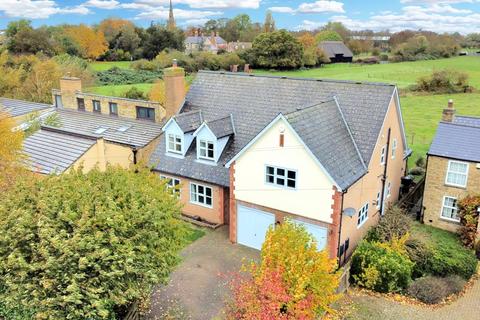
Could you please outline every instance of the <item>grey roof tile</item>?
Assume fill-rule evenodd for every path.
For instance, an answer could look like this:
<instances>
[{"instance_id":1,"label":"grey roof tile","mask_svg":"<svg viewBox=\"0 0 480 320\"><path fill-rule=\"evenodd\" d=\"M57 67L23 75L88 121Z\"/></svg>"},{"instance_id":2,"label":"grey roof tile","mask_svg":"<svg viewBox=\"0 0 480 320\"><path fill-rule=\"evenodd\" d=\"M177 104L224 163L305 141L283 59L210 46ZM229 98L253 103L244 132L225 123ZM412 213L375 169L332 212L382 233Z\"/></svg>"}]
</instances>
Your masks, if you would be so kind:
<instances>
[{"instance_id":1,"label":"grey roof tile","mask_svg":"<svg viewBox=\"0 0 480 320\"><path fill-rule=\"evenodd\" d=\"M219 139L227 136L235 134L235 130L233 121L233 117L234 116L230 115L223 118L217 119L206 123L214 135Z\"/></svg>"},{"instance_id":2,"label":"grey roof tile","mask_svg":"<svg viewBox=\"0 0 480 320\"><path fill-rule=\"evenodd\" d=\"M208 122L233 115L236 135L230 141L219 160L218 166L205 165L197 162L192 145L184 160L165 155L165 140L161 140L151 159L157 170L186 176L225 186L229 185L228 169L223 166L231 159L280 113L287 114L302 108L337 98L338 103L362 157L368 165L395 89L392 85L329 80L319 80L249 75L234 73L200 71L191 86L181 112L201 110L204 121Z\"/></svg>"},{"instance_id":3,"label":"grey roof tile","mask_svg":"<svg viewBox=\"0 0 480 320\"><path fill-rule=\"evenodd\" d=\"M32 170L43 174L62 173L74 163L89 149L96 143L96 139L88 139L46 130L40 130L24 140L23 146L23 150L27 157L27 164Z\"/></svg>"},{"instance_id":4,"label":"grey roof tile","mask_svg":"<svg viewBox=\"0 0 480 320\"><path fill-rule=\"evenodd\" d=\"M476 117L466 116L455 116L453 122L456 124L462 125L475 127L479 127L480 129L480 118Z\"/></svg>"},{"instance_id":5,"label":"grey roof tile","mask_svg":"<svg viewBox=\"0 0 480 320\"><path fill-rule=\"evenodd\" d=\"M349 48L341 41L324 41L319 44L319 48L323 50L327 55L330 58L334 58L337 54L341 54L345 57L353 57L353 54Z\"/></svg>"},{"instance_id":6,"label":"grey roof tile","mask_svg":"<svg viewBox=\"0 0 480 320\"><path fill-rule=\"evenodd\" d=\"M98 138L102 137L107 141L118 143L140 148L143 147L162 134L162 125L157 123L98 114L73 110L61 109L57 109L57 111L61 125L58 129L50 127L51 129ZM96 133L95 131L102 128L106 129L105 131ZM49 128L47 125L43 127Z\"/></svg>"},{"instance_id":7,"label":"grey roof tile","mask_svg":"<svg viewBox=\"0 0 480 320\"><path fill-rule=\"evenodd\" d=\"M203 122L201 110L193 110L195 111L182 113L174 116L175 121L179 126L181 130L185 133L192 132L190 131L195 131L202 123Z\"/></svg>"},{"instance_id":8,"label":"grey roof tile","mask_svg":"<svg viewBox=\"0 0 480 320\"><path fill-rule=\"evenodd\" d=\"M455 123L441 122L438 127L435 137L430 147L428 154L431 155L455 159L476 162L480 162L480 126L472 126ZM478 122L475 121L474 118L470 118L473 123L480 123L480 118L477 118Z\"/></svg>"},{"instance_id":9,"label":"grey roof tile","mask_svg":"<svg viewBox=\"0 0 480 320\"><path fill-rule=\"evenodd\" d=\"M0 109L3 108L7 112L13 117L24 115L33 112L37 112L48 109L54 107L51 105L42 103L38 103L20 100L5 98L0 96Z\"/></svg>"}]
</instances>

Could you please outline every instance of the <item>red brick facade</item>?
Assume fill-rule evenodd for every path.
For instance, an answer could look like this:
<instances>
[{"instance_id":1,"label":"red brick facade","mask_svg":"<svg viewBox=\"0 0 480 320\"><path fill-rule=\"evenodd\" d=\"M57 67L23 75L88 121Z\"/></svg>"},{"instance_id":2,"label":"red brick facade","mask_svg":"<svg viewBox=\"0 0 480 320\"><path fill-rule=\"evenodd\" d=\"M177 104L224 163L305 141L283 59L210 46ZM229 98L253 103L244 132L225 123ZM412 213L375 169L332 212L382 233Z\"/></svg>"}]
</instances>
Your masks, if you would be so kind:
<instances>
[{"instance_id":1,"label":"red brick facade","mask_svg":"<svg viewBox=\"0 0 480 320\"><path fill-rule=\"evenodd\" d=\"M333 201L332 208L332 213L331 217L332 219L332 223L331 227L329 231L329 245L330 257L337 257L338 251L338 246L340 231L340 224L342 205L342 200L343 196L334 185L333 189L334 193L332 197Z\"/></svg>"},{"instance_id":2,"label":"red brick facade","mask_svg":"<svg viewBox=\"0 0 480 320\"><path fill-rule=\"evenodd\" d=\"M236 243L237 239L237 233L236 235L237 225L237 210L236 201L234 193L235 187L234 177L235 169L235 162L231 164L229 172L230 178L230 186L229 191L230 189L229 206L229 234L230 240L232 243Z\"/></svg>"}]
</instances>

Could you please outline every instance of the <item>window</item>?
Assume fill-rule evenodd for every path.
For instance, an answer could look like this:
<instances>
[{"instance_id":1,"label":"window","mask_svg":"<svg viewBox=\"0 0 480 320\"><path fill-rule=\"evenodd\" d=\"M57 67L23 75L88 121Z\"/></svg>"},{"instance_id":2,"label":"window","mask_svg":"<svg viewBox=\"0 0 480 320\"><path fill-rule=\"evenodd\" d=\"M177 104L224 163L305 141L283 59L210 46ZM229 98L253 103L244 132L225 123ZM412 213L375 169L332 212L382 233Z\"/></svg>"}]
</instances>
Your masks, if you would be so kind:
<instances>
[{"instance_id":1,"label":"window","mask_svg":"<svg viewBox=\"0 0 480 320\"><path fill-rule=\"evenodd\" d=\"M453 186L462 187L466 187L467 183L468 168L468 164L466 163L454 161L449 161L447 174L446 179L446 184Z\"/></svg>"},{"instance_id":2,"label":"window","mask_svg":"<svg viewBox=\"0 0 480 320\"><path fill-rule=\"evenodd\" d=\"M358 215L357 223L357 227L359 227L365 223L365 222L368 218L368 214L369 204L367 203L359 210Z\"/></svg>"},{"instance_id":3,"label":"window","mask_svg":"<svg viewBox=\"0 0 480 320\"><path fill-rule=\"evenodd\" d=\"M381 165L385 165L386 155L386 146L384 146L381 150L381 160L380 158L381 162L380 160Z\"/></svg>"},{"instance_id":4,"label":"window","mask_svg":"<svg viewBox=\"0 0 480 320\"><path fill-rule=\"evenodd\" d=\"M136 108L137 114L137 119L142 119L146 120L155 121L155 111L153 108L141 107L137 106Z\"/></svg>"},{"instance_id":5,"label":"window","mask_svg":"<svg viewBox=\"0 0 480 320\"><path fill-rule=\"evenodd\" d=\"M192 183L190 185L190 202L196 204L202 205L203 206L212 207L212 189L209 187L203 185Z\"/></svg>"},{"instance_id":6,"label":"window","mask_svg":"<svg viewBox=\"0 0 480 320\"><path fill-rule=\"evenodd\" d=\"M85 103L83 98L77 98L77 107L78 111L85 111Z\"/></svg>"},{"instance_id":7,"label":"window","mask_svg":"<svg viewBox=\"0 0 480 320\"><path fill-rule=\"evenodd\" d=\"M379 191L378 193L377 191L376 204L376 208L379 209L380 209L381 205L381 191Z\"/></svg>"},{"instance_id":8,"label":"window","mask_svg":"<svg viewBox=\"0 0 480 320\"><path fill-rule=\"evenodd\" d=\"M292 170L287 170L287 169L270 166L266 166L266 183L280 186L290 188L296 188L296 184L297 172Z\"/></svg>"},{"instance_id":9,"label":"window","mask_svg":"<svg viewBox=\"0 0 480 320\"><path fill-rule=\"evenodd\" d=\"M458 222L460 220L457 214L458 213L457 200L457 199L453 197L445 196L443 199L443 204L441 214L441 218Z\"/></svg>"},{"instance_id":10,"label":"window","mask_svg":"<svg viewBox=\"0 0 480 320\"><path fill-rule=\"evenodd\" d=\"M93 111L96 112L100 113L101 111L101 105L100 101L96 100L92 100L93 106Z\"/></svg>"},{"instance_id":11,"label":"window","mask_svg":"<svg viewBox=\"0 0 480 320\"><path fill-rule=\"evenodd\" d=\"M210 160L214 160L214 143L210 141L202 140L200 140L199 143L199 158Z\"/></svg>"},{"instance_id":12,"label":"window","mask_svg":"<svg viewBox=\"0 0 480 320\"><path fill-rule=\"evenodd\" d=\"M392 154L391 158L394 159L395 159L397 147L397 140L395 139L393 139L392 144Z\"/></svg>"},{"instance_id":13,"label":"window","mask_svg":"<svg viewBox=\"0 0 480 320\"><path fill-rule=\"evenodd\" d=\"M168 134L168 138L167 151L169 152L178 153L182 153L182 138L180 135L172 134Z\"/></svg>"},{"instance_id":14,"label":"window","mask_svg":"<svg viewBox=\"0 0 480 320\"><path fill-rule=\"evenodd\" d=\"M390 197L391 195L391 182L388 182L387 187L387 197Z\"/></svg>"},{"instance_id":15,"label":"window","mask_svg":"<svg viewBox=\"0 0 480 320\"><path fill-rule=\"evenodd\" d=\"M181 182L180 179L176 178L173 178L164 176L160 176L161 179L165 179L168 180L167 183L167 187L170 189L172 189L174 194L180 194L180 191L179 186Z\"/></svg>"},{"instance_id":16,"label":"window","mask_svg":"<svg viewBox=\"0 0 480 320\"><path fill-rule=\"evenodd\" d=\"M55 95L55 107L57 108L61 108L63 107L62 96L60 95Z\"/></svg>"},{"instance_id":17,"label":"window","mask_svg":"<svg viewBox=\"0 0 480 320\"><path fill-rule=\"evenodd\" d=\"M110 102L109 105L109 110L111 115L118 115L118 107L117 103Z\"/></svg>"}]
</instances>

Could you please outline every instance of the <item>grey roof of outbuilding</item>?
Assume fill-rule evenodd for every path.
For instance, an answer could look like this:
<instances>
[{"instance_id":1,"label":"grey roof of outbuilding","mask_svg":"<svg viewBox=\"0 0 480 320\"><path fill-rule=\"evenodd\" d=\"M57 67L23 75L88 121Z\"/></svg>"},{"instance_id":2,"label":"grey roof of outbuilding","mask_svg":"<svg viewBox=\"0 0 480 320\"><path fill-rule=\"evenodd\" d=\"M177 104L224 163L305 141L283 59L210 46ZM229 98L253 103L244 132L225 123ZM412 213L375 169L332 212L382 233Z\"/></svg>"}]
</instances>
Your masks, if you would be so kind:
<instances>
[{"instance_id":1,"label":"grey roof of outbuilding","mask_svg":"<svg viewBox=\"0 0 480 320\"><path fill-rule=\"evenodd\" d=\"M194 142L183 160L165 155L165 138L161 140L151 159L151 163L156 170L188 177L225 186L229 186L229 174L224 165L238 153L280 113L287 114L302 108L330 100L336 98L365 164L369 164L378 137L395 90L395 86L385 84L361 83L347 81L300 79L280 77L248 75L233 73L200 71L191 86L181 112L201 110L204 121L208 122L233 114L235 133L219 159L218 167L197 162Z\"/></svg>"},{"instance_id":2,"label":"grey roof of outbuilding","mask_svg":"<svg viewBox=\"0 0 480 320\"><path fill-rule=\"evenodd\" d=\"M26 138L23 143L23 150L27 157L26 161L31 170L43 174L62 173L73 164L87 151L96 143L96 139L89 139L46 130L40 130L32 135Z\"/></svg>"},{"instance_id":3,"label":"grey roof of outbuilding","mask_svg":"<svg viewBox=\"0 0 480 320\"><path fill-rule=\"evenodd\" d=\"M428 154L431 155L454 159L476 162L480 162L480 118L476 118L464 117L457 117L453 123L445 122L440 122L435 136L429 150ZM472 123L475 125L469 125L464 123Z\"/></svg>"},{"instance_id":4,"label":"grey roof of outbuilding","mask_svg":"<svg viewBox=\"0 0 480 320\"><path fill-rule=\"evenodd\" d=\"M50 128L65 132L87 136L98 138L102 137L107 141L127 145L132 147L141 148L148 144L162 133L162 124L145 121L129 119L124 118L66 109L57 109L57 113L61 124L59 128ZM105 132L97 134L94 132L100 128L107 128ZM125 132L118 131L121 127L128 128Z\"/></svg>"},{"instance_id":5,"label":"grey roof of outbuilding","mask_svg":"<svg viewBox=\"0 0 480 320\"><path fill-rule=\"evenodd\" d=\"M48 104L32 102L20 100L5 98L0 96L0 109L3 108L7 112L13 117L15 117L27 114L34 112L37 112L54 107Z\"/></svg>"},{"instance_id":6,"label":"grey roof of outbuilding","mask_svg":"<svg viewBox=\"0 0 480 320\"><path fill-rule=\"evenodd\" d=\"M324 41L319 44L319 48L320 48L326 53L329 58L333 58L338 54L343 54L344 57L353 57L353 54L349 48L341 41Z\"/></svg>"},{"instance_id":7,"label":"grey roof of outbuilding","mask_svg":"<svg viewBox=\"0 0 480 320\"><path fill-rule=\"evenodd\" d=\"M349 128L338 105L334 99L326 102L322 103L296 111L285 116L287 120L303 141L333 179L343 190L356 181L368 171L354 141Z\"/></svg>"},{"instance_id":8,"label":"grey roof of outbuilding","mask_svg":"<svg viewBox=\"0 0 480 320\"><path fill-rule=\"evenodd\" d=\"M202 124L203 120L201 110L194 110L196 111L182 113L174 116L175 121L183 132L186 133L193 131L194 131Z\"/></svg>"}]
</instances>

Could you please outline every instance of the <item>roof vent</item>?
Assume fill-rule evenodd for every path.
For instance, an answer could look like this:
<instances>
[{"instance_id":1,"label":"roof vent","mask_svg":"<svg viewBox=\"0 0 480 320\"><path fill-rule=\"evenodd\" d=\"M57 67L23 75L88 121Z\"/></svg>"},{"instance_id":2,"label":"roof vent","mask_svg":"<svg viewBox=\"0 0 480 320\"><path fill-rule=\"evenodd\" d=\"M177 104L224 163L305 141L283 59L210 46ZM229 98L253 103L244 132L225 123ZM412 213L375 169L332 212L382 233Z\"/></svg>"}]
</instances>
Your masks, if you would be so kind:
<instances>
[{"instance_id":1,"label":"roof vent","mask_svg":"<svg viewBox=\"0 0 480 320\"><path fill-rule=\"evenodd\" d=\"M125 132L133 126L131 125L125 125L123 126L118 128L117 131L120 132Z\"/></svg>"},{"instance_id":2,"label":"roof vent","mask_svg":"<svg viewBox=\"0 0 480 320\"><path fill-rule=\"evenodd\" d=\"M93 132L96 134L102 134L108 130L109 129L104 127L100 127L98 128Z\"/></svg>"}]
</instances>

